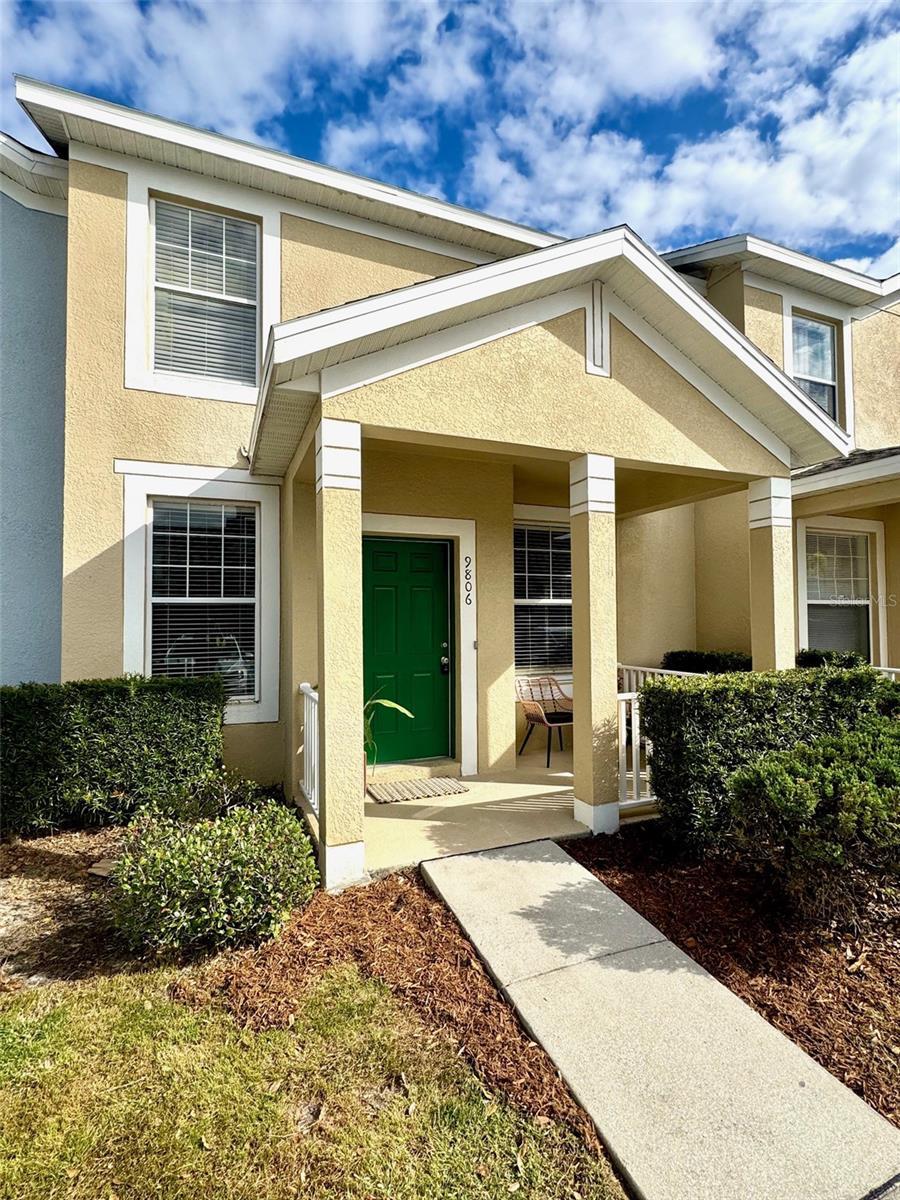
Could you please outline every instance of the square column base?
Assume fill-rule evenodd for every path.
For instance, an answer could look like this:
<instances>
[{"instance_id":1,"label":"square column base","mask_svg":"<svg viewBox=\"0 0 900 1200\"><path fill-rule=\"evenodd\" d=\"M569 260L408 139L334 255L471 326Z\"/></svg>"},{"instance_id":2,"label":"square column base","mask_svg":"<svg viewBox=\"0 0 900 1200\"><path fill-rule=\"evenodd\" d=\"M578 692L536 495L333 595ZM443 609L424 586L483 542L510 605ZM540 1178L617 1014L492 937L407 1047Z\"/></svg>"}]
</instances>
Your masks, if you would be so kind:
<instances>
[{"instance_id":1,"label":"square column base","mask_svg":"<svg viewBox=\"0 0 900 1200\"><path fill-rule=\"evenodd\" d=\"M319 866L323 889L329 892L338 892L354 884L368 882L369 877L365 867L365 847L363 841L338 845L319 844Z\"/></svg>"},{"instance_id":2,"label":"square column base","mask_svg":"<svg viewBox=\"0 0 900 1200\"><path fill-rule=\"evenodd\" d=\"M590 805L578 799L574 798L573 819L586 826L592 834L613 834L619 831L619 806L617 802L613 802L595 805Z\"/></svg>"}]
</instances>

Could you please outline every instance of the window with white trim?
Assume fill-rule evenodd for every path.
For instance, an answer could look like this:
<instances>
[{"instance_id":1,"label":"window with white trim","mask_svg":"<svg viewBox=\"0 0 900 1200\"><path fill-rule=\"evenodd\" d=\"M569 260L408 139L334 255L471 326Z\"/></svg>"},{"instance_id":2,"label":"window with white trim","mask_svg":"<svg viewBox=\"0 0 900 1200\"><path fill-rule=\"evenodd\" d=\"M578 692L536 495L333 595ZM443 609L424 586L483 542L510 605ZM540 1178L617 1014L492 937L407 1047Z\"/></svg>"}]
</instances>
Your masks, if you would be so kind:
<instances>
[{"instance_id":1,"label":"window with white trim","mask_svg":"<svg viewBox=\"0 0 900 1200\"><path fill-rule=\"evenodd\" d=\"M149 629L151 674L155 676L185 676L222 675L229 700L257 700L258 623L257 504L226 503L206 500L161 498L152 500L151 561L149 596Z\"/></svg>"},{"instance_id":2,"label":"window with white trim","mask_svg":"<svg viewBox=\"0 0 900 1200\"><path fill-rule=\"evenodd\" d=\"M154 370L179 375L193 375L250 385L257 383L258 337L259 230L256 223L162 200L154 200L154 327L153 358Z\"/></svg>"},{"instance_id":3,"label":"window with white trim","mask_svg":"<svg viewBox=\"0 0 900 1200\"><path fill-rule=\"evenodd\" d=\"M807 636L809 649L855 651L871 660L871 594L868 535L864 533L807 530L806 538Z\"/></svg>"},{"instance_id":4,"label":"window with white trim","mask_svg":"<svg viewBox=\"0 0 900 1200\"><path fill-rule=\"evenodd\" d=\"M517 671L534 672L543 670L568 671L572 669L572 579L570 530L564 526L517 524L514 530L514 601L515 663Z\"/></svg>"},{"instance_id":5,"label":"window with white trim","mask_svg":"<svg viewBox=\"0 0 900 1200\"><path fill-rule=\"evenodd\" d=\"M833 323L793 312L792 319L793 358L793 377L798 386L821 408L836 421L838 416L838 382L837 328Z\"/></svg>"}]
</instances>

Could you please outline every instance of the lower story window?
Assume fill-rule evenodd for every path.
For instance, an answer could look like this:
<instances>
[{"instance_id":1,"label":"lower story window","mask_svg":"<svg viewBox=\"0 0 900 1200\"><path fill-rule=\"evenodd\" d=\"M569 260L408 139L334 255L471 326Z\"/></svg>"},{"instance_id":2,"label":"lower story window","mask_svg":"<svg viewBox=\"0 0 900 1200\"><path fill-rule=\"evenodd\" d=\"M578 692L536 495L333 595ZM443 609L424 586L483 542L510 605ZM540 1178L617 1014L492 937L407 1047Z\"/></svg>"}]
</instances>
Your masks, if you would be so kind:
<instances>
[{"instance_id":1,"label":"lower story window","mask_svg":"<svg viewBox=\"0 0 900 1200\"><path fill-rule=\"evenodd\" d=\"M871 595L868 535L864 533L815 531L809 530L806 535L807 639L809 648L857 652L871 660Z\"/></svg>"},{"instance_id":2,"label":"lower story window","mask_svg":"<svg viewBox=\"0 0 900 1200\"><path fill-rule=\"evenodd\" d=\"M570 531L565 526L516 525L514 532L514 597L515 665L519 672L566 671L572 670L572 580Z\"/></svg>"},{"instance_id":3,"label":"lower story window","mask_svg":"<svg viewBox=\"0 0 900 1200\"><path fill-rule=\"evenodd\" d=\"M189 499L155 499L152 504L150 595L150 663L153 676L196 676L221 674L230 700L257 700L258 622L257 505Z\"/></svg>"}]
</instances>

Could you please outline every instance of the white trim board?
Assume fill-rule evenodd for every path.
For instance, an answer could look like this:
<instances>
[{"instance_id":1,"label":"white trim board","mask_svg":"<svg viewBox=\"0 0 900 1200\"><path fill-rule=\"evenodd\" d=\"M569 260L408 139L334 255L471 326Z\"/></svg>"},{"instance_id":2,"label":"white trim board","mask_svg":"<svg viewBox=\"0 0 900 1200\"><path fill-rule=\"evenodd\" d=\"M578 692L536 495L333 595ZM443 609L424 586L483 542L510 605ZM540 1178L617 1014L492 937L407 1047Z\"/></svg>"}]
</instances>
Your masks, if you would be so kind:
<instances>
[{"instance_id":1,"label":"white trim board","mask_svg":"<svg viewBox=\"0 0 900 1200\"><path fill-rule=\"evenodd\" d=\"M118 138L125 148L137 140L154 149L161 143L178 148L180 157L208 161L211 171L242 168L241 174L257 173L262 184L272 174L335 193L344 193L360 203L376 205L382 211L393 208L404 213L412 224L422 217L446 223L449 228L497 237L525 246L543 246L559 242L558 237L473 210L324 165L297 158L282 151L274 150L174 121L23 76L15 76L16 98L49 141L69 141L65 117L73 116L89 135L101 126L103 140L112 146Z\"/></svg>"},{"instance_id":2,"label":"white trim board","mask_svg":"<svg viewBox=\"0 0 900 1200\"><path fill-rule=\"evenodd\" d=\"M456 573L457 605L459 616L460 755L461 772L464 776L478 774L478 730L477 599L476 522L470 519L438 518L363 512L362 517L362 534L386 534L399 536L443 538L457 541L459 546L459 561Z\"/></svg>"},{"instance_id":3,"label":"white trim board","mask_svg":"<svg viewBox=\"0 0 900 1200\"><path fill-rule=\"evenodd\" d=\"M225 724L276 722L279 716L280 630L279 515L279 490L277 486L205 477L193 478L177 473L153 475L118 471L123 474L123 672L149 675L149 614L148 593L151 498L156 497L190 498L257 503L260 513L258 547L257 659L255 664L258 692L257 701L229 703L225 709Z\"/></svg>"},{"instance_id":4,"label":"white trim board","mask_svg":"<svg viewBox=\"0 0 900 1200\"><path fill-rule=\"evenodd\" d=\"M792 493L795 498L810 494L866 484L892 478L900 478L900 453L894 456L857 463L849 463L845 466L817 474L808 478L796 477L792 480Z\"/></svg>"},{"instance_id":5,"label":"white trim board","mask_svg":"<svg viewBox=\"0 0 900 1200\"><path fill-rule=\"evenodd\" d=\"M869 602L869 637L873 665L888 666L886 603L887 602L884 530L883 522L843 517L817 516L797 519L795 538L797 581L796 591L797 601L798 649L808 648L808 601L806 567L806 532L844 532L869 534L870 549L874 541L874 557L870 552L870 590L874 586L874 593ZM879 612L877 654L879 660L875 662L875 639L873 635L873 617L876 604ZM879 603L883 597L885 604Z\"/></svg>"},{"instance_id":6,"label":"white trim board","mask_svg":"<svg viewBox=\"0 0 900 1200\"><path fill-rule=\"evenodd\" d=\"M185 478L199 480L210 480L279 486L283 481L277 477L252 474L249 469L211 467L186 464L176 464L135 460L114 459L114 470L115 474L164 476L168 478Z\"/></svg>"},{"instance_id":7,"label":"white trim board","mask_svg":"<svg viewBox=\"0 0 900 1200\"><path fill-rule=\"evenodd\" d=\"M516 503L513 507L514 522L526 523L532 521L543 523L555 523L568 526L570 522L570 512L568 506L557 506L522 504Z\"/></svg>"}]
</instances>

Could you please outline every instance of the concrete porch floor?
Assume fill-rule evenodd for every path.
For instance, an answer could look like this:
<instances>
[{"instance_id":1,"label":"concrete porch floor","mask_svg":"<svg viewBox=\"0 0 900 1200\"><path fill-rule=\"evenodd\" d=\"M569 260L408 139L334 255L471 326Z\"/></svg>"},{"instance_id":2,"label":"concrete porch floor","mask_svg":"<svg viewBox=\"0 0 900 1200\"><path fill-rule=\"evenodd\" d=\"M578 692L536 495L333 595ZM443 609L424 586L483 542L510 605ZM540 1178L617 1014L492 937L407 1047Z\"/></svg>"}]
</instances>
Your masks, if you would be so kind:
<instances>
[{"instance_id":1,"label":"concrete porch floor","mask_svg":"<svg viewBox=\"0 0 900 1200\"><path fill-rule=\"evenodd\" d=\"M430 800L380 804L366 798L364 828L366 868L370 873L415 864L425 860L542 839L550 839L587 833L585 827L573 819L572 751L554 749L550 771L545 768L543 754L526 753L513 771L465 778L469 792Z\"/></svg>"}]
</instances>

